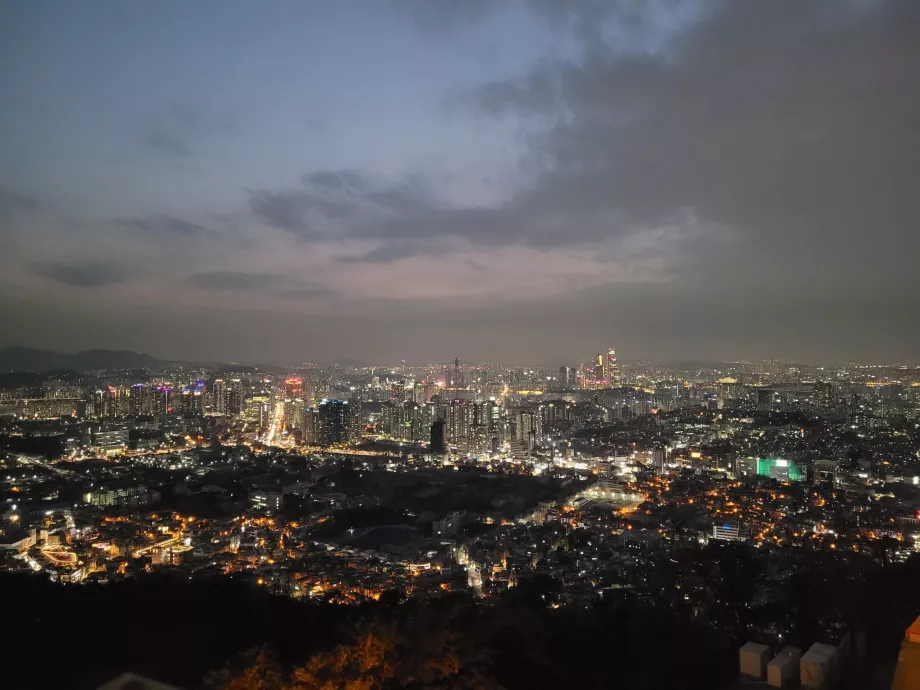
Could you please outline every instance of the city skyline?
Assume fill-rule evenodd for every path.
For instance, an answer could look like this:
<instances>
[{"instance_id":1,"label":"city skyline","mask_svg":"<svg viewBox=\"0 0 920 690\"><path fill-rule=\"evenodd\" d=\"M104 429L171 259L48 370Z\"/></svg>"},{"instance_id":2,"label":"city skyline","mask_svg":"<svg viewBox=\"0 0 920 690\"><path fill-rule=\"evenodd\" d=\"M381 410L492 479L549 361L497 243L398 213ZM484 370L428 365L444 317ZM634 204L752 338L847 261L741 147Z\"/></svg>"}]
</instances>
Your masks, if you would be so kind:
<instances>
[{"instance_id":1,"label":"city skyline","mask_svg":"<svg viewBox=\"0 0 920 690\"><path fill-rule=\"evenodd\" d=\"M6 4L0 24L0 82L7 97L0 121L1 347L14 345L72 352L93 348L128 349L171 360L292 362L300 357L431 361L461 351L470 359L575 362L599 343L615 342L628 359L675 360L916 361L920 306L915 157L920 6L912 2L737 3L700 0L686 3L398 2L258 6L240 2L158 3L155 7L47 2Z\"/></svg>"}]
</instances>

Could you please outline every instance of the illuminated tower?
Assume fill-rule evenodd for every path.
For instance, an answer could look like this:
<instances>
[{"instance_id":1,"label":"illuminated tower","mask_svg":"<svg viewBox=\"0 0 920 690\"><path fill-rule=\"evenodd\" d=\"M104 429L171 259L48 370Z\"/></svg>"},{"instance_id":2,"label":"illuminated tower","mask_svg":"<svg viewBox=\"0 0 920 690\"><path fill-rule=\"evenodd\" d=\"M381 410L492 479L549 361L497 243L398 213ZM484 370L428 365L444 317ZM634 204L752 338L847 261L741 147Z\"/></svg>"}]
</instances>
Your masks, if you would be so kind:
<instances>
[{"instance_id":1,"label":"illuminated tower","mask_svg":"<svg viewBox=\"0 0 920 690\"><path fill-rule=\"evenodd\" d=\"M604 378L607 382L607 386L618 387L621 382L620 373L618 367L617 358L615 349L608 349L603 365L604 371Z\"/></svg>"},{"instance_id":2,"label":"illuminated tower","mask_svg":"<svg viewBox=\"0 0 920 690\"><path fill-rule=\"evenodd\" d=\"M597 354L594 359L594 365L593 363L595 385L599 388L607 387L606 367L604 354Z\"/></svg>"}]
</instances>

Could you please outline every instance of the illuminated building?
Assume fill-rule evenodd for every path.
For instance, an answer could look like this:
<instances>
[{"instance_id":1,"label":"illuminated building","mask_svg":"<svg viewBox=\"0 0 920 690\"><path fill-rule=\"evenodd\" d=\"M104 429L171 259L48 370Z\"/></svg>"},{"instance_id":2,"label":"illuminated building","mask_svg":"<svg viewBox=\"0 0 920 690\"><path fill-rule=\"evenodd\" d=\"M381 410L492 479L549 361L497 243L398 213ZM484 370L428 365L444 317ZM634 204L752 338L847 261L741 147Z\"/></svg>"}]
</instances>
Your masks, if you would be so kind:
<instances>
[{"instance_id":1,"label":"illuminated building","mask_svg":"<svg viewBox=\"0 0 920 690\"><path fill-rule=\"evenodd\" d=\"M443 419L436 419L431 426L429 449L432 453L444 453L446 450L445 435L445 423Z\"/></svg>"},{"instance_id":2,"label":"illuminated building","mask_svg":"<svg viewBox=\"0 0 920 690\"><path fill-rule=\"evenodd\" d=\"M263 395L252 396L247 400L246 405L245 417L247 421L255 423L261 428L267 426L270 408L270 400L269 396Z\"/></svg>"},{"instance_id":3,"label":"illuminated building","mask_svg":"<svg viewBox=\"0 0 920 690\"><path fill-rule=\"evenodd\" d=\"M292 398L299 397L303 390L303 380L299 377L290 377L285 380L285 397Z\"/></svg>"},{"instance_id":4,"label":"illuminated building","mask_svg":"<svg viewBox=\"0 0 920 690\"><path fill-rule=\"evenodd\" d=\"M576 372L573 368L565 366L559 367L559 388L566 389L574 388L576 384Z\"/></svg>"},{"instance_id":5,"label":"illuminated building","mask_svg":"<svg viewBox=\"0 0 920 690\"><path fill-rule=\"evenodd\" d=\"M738 458L736 462L736 473L745 476L757 476L775 479L779 481L802 481L806 479L806 474L798 464L785 459L748 458Z\"/></svg>"},{"instance_id":6,"label":"illuminated building","mask_svg":"<svg viewBox=\"0 0 920 690\"><path fill-rule=\"evenodd\" d=\"M152 390L146 384L138 383L132 386L130 390L130 403L131 415L135 417L142 416L148 416L153 414L153 409Z\"/></svg>"},{"instance_id":7,"label":"illuminated building","mask_svg":"<svg viewBox=\"0 0 920 690\"><path fill-rule=\"evenodd\" d=\"M280 512L283 505L283 493L276 491L259 491L253 493L250 497L250 502L255 510L263 511L269 514L276 514Z\"/></svg>"},{"instance_id":8,"label":"illuminated building","mask_svg":"<svg viewBox=\"0 0 920 690\"><path fill-rule=\"evenodd\" d=\"M597 354L594 359L593 366L594 374L593 376L596 387L605 387L607 382L606 375L605 359L603 354Z\"/></svg>"},{"instance_id":9,"label":"illuminated building","mask_svg":"<svg viewBox=\"0 0 920 690\"><path fill-rule=\"evenodd\" d=\"M353 404L342 400L324 400L315 408L313 441L319 445L332 445L355 442L358 437L358 431L359 417Z\"/></svg>"},{"instance_id":10,"label":"illuminated building","mask_svg":"<svg viewBox=\"0 0 920 690\"><path fill-rule=\"evenodd\" d=\"M467 400L453 400L447 405L443 407L443 415L446 426L445 431L447 440L454 441L460 438L466 438L469 434L469 429L472 422L472 406Z\"/></svg>"},{"instance_id":11,"label":"illuminated building","mask_svg":"<svg viewBox=\"0 0 920 690\"><path fill-rule=\"evenodd\" d=\"M172 413L173 409L174 396L171 388L164 386L159 386L153 389L153 413L159 415Z\"/></svg>"},{"instance_id":12,"label":"illuminated building","mask_svg":"<svg viewBox=\"0 0 920 690\"><path fill-rule=\"evenodd\" d=\"M160 501L160 493L142 485L122 486L107 488L101 488L84 494L83 498L84 502L99 507L115 506L120 507L135 507L154 504Z\"/></svg>"},{"instance_id":13,"label":"illuminated building","mask_svg":"<svg viewBox=\"0 0 920 690\"><path fill-rule=\"evenodd\" d=\"M743 541L751 539L750 527L737 522L729 523L714 523L712 529L712 539L728 541Z\"/></svg>"},{"instance_id":14,"label":"illuminated building","mask_svg":"<svg viewBox=\"0 0 920 690\"><path fill-rule=\"evenodd\" d=\"M538 412L530 411L520 411L517 416L517 422L515 430L515 440L523 443L525 449L531 451L536 447L538 439L542 436L542 416Z\"/></svg>"},{"instance_id":15,"label":"illuminated building","mask_svg":"<svg viewBox=\"0 0 920 690\"><path fill-rule=\"evenodd\" d=\"M227 411L229 414L236 415L241 414L243 410L243 387L240 379L234 379L230 382Z\"/></svg>"},{"instance_id":16,"label":"illuminated building","mask_svg":"<svg viewBox=\"0 0 920 690\"><path fill-rule=\"evenodd\" d=\"M123 390L110 386L105 389L96 391L94 395L94 414L97 419L113 419L119 416L123 402L124 394Z\"/></svg>"},{"instance_id":17,"label":"illuminated building","mask_svg":"<svg viewBox=\"0 0 920 690\"><path fill-rule=\"evenodd\" d=\"M214 411L218 414L227 414L229 409L229 388L222 379L216 379L213 384L214 406Z\"/></svg>"},{"instance_id":18,"label":"illuminated building","mask_svg":"<svg viewBox=\"0 0 920 690\"><path fill-rule=\"evenodd\" d=\"M458 534L465 516L465 511L454 511L441 518L443 519L433 521L432 526L432 536L435 538L447 538L455 536Z\"/></svg>"},{"instance_id":19,"label":"illuminated building","mask_svg":"<svg viewBox=\"0 0 920 690\"><path fill-rule=\"evenodd\" d=\"M616 352L614 349L609 349L603 361L603 378L608 386L618 387L621 382L620 372L618 366Z\"/></svg>"},{"instance_id":20,"label":"illuminated building","mask_svg":"<svg viewBox=\"0 0 920 690\"><path fill-rule=\"evenodd\" d=\"M195 387L185 388L182 390L181 403L181 409L183 413L194 415L199 415L203 413L203 400L204 396L201 387L193 386Z\"/></svg>"}]
</instances>

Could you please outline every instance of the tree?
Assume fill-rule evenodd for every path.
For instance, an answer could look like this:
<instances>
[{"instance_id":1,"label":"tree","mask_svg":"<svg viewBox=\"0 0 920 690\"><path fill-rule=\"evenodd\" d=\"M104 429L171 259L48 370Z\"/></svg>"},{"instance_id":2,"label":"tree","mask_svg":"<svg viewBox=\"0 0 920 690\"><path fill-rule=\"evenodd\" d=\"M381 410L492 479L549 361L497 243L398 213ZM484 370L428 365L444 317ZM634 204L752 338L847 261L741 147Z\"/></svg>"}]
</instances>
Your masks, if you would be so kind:
<instances>
[{"instance_id":1,"label":"tree","mask_svg":"<svg viewBox=\"0 0 920 690\"><path fill-rule=\"evenodd\" d=\"M206 686L218 690L283 690L286 686L281 668L274 654L269 648L262 646L249 651L243 658L244 663L242 667L235 670L227 667L213 674L206 679Z\"/></svg>"}]
</instances>

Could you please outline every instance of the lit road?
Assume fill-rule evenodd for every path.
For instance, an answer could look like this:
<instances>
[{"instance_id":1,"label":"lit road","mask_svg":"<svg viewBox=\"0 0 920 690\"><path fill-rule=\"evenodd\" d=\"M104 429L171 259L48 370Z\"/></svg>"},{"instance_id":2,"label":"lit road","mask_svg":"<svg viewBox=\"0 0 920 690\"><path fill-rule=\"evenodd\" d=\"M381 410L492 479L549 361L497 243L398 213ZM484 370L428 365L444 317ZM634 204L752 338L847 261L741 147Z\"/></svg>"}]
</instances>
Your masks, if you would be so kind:
<instances>
[{"instance_id":1,"label":"lit road","mask_svg":"<svg viewBox=\"0 0 920 690\"><path fill-rule=\"evenodd\" d=\"M280 436L283 429L284 415L284 402L277 402L271 415L271 422L268 430L262 441L268 445L276 445L276 437Z\"/></svg>"}]
</instances>

